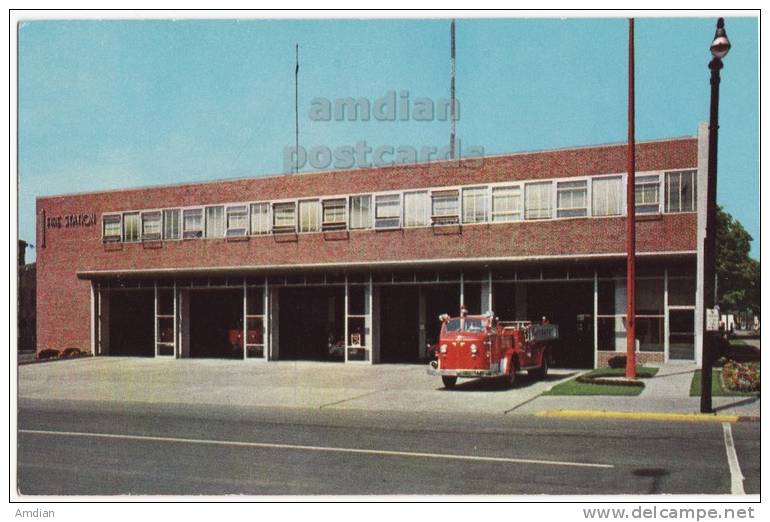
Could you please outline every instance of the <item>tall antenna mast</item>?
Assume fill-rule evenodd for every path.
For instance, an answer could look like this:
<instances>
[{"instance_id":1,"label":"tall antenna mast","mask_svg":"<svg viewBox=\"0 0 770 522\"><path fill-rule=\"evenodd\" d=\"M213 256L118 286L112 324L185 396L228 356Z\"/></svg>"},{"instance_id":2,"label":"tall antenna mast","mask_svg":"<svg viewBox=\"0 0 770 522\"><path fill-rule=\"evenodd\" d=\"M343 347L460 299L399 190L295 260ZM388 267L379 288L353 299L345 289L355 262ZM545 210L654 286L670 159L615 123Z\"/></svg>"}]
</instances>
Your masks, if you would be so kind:
<instances>
[{"instance_id":1,"label":"tall antenna mast","mask_svg":"<svg viewBox=\"0 0 770 522\"><path fill-rule=\"evenodd\" d=\"M456 58L455 51L455 21L454 17L451 21L451 43L450 66L451 71L450 88L450 159L455 159L455 122L456 118L455 109L455 62Z\"/></svg>"},{"instance_id":2,"label":"tall antenna mast","mask_svg":"<svg viewBox=\"0 0 770 522\"><path fill-rule=\"evenodd\" d=\"M295 173L298 173L299 154L298 135L299 131L298 130L298 73L299 69L298 52L298 42L295 46L295 106L295 169Z\"/></svg>"}]
</instances>

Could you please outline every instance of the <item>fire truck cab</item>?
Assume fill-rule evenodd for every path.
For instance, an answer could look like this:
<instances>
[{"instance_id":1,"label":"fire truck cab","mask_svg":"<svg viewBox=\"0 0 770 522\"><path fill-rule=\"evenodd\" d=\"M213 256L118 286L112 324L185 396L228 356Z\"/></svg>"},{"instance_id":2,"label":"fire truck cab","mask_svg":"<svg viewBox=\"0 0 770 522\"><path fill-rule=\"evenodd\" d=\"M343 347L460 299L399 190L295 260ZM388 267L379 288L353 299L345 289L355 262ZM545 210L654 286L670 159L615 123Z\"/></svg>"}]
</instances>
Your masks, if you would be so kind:
<instances>
[{"instance_id":1,"label":"fire truck cab","mask_svg":"<svg viewBox=\"0 0 770 522\"><path fill-rule=\"evenodd\" d=\"M468 315L467 310L463 307L459 316L453 318L444 313L438 318L442 323L440 338L434 360L429 363L428 374L441 376L445 388L453 388L459 377L468 378L500 378L508 386L513 386L516 380L517 372L526 370L535 378L544 378L547 374L552 346L559 338L557 325L550 324L545 321L541 324L533 324L528 321L500 322L491 311L483 315Z\"/></svg>"}]
</instances>

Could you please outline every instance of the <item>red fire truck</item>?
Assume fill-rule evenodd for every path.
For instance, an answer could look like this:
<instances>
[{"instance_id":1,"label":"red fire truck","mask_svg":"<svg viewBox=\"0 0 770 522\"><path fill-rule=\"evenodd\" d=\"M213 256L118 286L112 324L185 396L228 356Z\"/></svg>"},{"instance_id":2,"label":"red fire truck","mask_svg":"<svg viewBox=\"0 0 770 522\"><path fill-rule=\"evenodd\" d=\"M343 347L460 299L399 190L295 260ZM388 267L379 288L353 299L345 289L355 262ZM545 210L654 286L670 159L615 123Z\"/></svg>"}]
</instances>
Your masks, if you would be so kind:
<instances>
[{"instance_id":1,"label":"red fire truck","mask_svg":"<svg viewBox=\"0 0 770 522\"><path fill-rule=\"evenodd\" d=\"M559 337L558 326L543 321L543 324L533 324L529 321L503 322L497 320L492 312L482 315L468 315L466 310L462 309L459 317L450 317L443 313L439 318L442 324L435 360L431 361L428 370L428 374L441 376L446 388L454 388L458 378L500 378L508 386L514 386L517 372L526 370L535 378L544 378L548 371L550 353Z\"/></svg>"}]
</instances>

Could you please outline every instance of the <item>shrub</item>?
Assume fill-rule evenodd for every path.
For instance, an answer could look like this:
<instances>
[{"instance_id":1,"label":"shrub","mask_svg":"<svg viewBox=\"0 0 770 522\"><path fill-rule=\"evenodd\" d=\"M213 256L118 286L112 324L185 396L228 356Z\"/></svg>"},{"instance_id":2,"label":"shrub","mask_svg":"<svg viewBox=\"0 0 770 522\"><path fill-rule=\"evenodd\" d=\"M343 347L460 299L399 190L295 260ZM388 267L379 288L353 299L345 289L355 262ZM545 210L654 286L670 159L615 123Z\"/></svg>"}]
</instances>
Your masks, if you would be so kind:
<instances>
[{"instance_id":1,"label":"shrub","mask_svg":"<svg viewBox=\"0 0 770 522\"><path fill-rule=\"evenodd\" d=\"M60 356L61 357L63 358L68 357L78 357L84 354L80 349L72 347L63 350Z\"/></svg>"},{"instance_id":2,"label":"shrub","mask_svg":"<svg viewBox=\"0 0 770 522\"><path fill-rule=\"evenodd\" d=\"M745 363L740 363L733 361L729 361L724 364L722 371L722 379L724 386L733 391L748 392L756 392L760 391L760 368L759 364L755 362Z\"/></svg>"},{"instance_id":3,"label":"shrub","mask_svg":"<svg viewBox=\"0 0 770 522\"><path fill-rule=\"evenodd\" d=\"M45 349L37 353L36 358L39 360L43 360L59 358L60 354L59 350L55 349Z\"/></svg>"},{"instance_id":4,"label":"shrub","mask_svg":"<svg viewBox=\"0 0 770 522\"><path fill-rule=\"evenodd\" d=\"M624 354L619 356L615 356L611 357L608 361L608 366L615 369L620 368L626 368L627 358Z\"/></svg>"}]
</instances>

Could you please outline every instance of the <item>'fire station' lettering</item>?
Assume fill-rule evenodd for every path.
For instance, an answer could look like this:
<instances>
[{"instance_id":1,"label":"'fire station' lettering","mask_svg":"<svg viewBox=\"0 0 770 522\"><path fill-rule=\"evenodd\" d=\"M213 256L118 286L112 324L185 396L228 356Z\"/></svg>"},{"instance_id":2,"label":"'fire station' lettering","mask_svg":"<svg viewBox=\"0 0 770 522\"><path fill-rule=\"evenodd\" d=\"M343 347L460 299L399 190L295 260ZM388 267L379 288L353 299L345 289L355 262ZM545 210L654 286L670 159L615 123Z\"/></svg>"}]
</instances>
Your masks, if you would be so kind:
<instances>
[{"instance_id":1,"label":"'fire station' lettering","mask_svg":"<svg viewBox=\"0 0 770 522\"><path fill-rule=\"evenodd\" d=\"M76 214L69 214L62 216L50 216L46 218L46 228L51 229L69 228L90 227L96 224L96 213L78 213Z\"/></svg>"}]
</instances>

